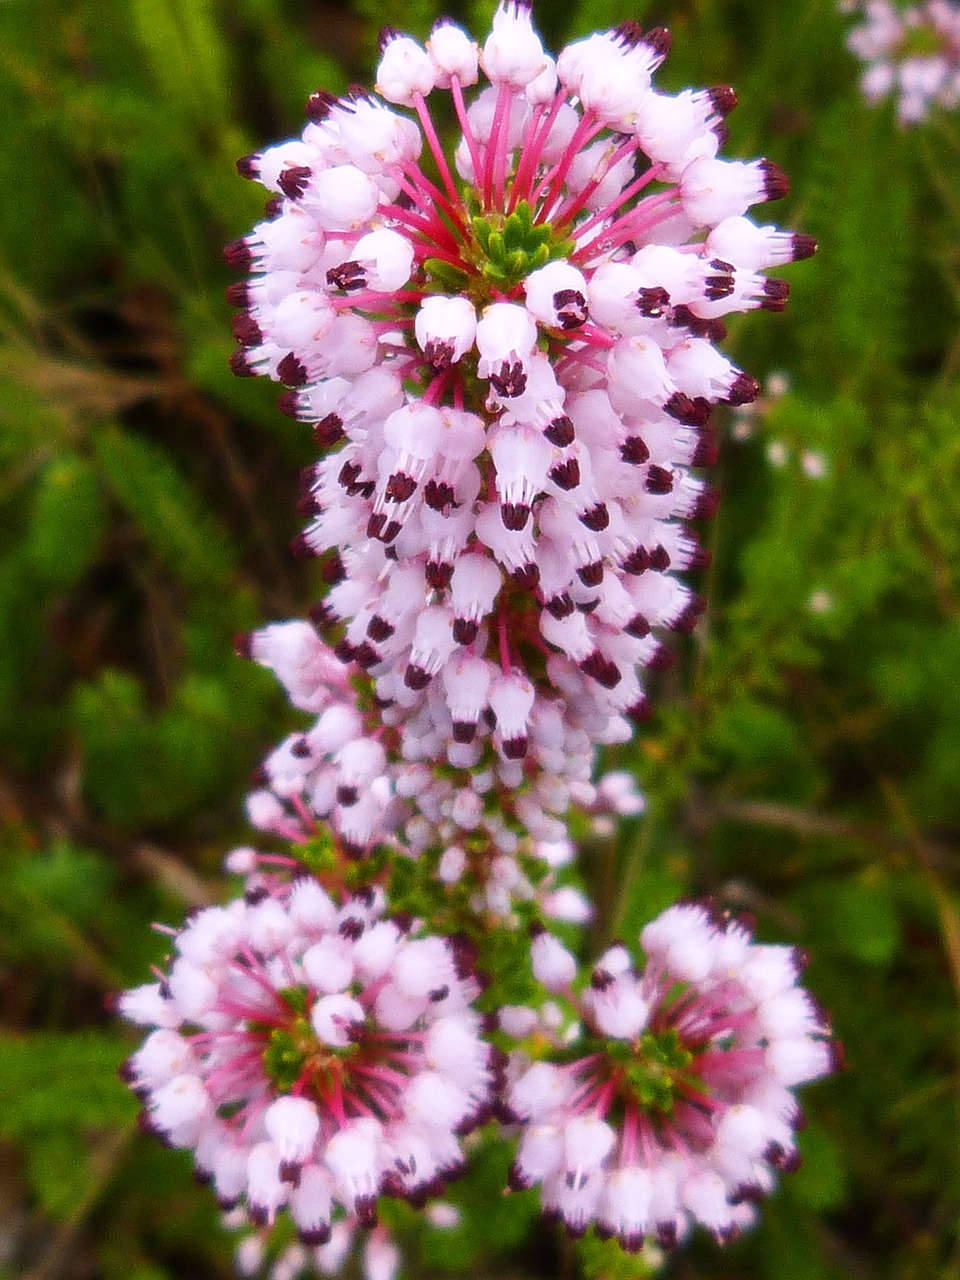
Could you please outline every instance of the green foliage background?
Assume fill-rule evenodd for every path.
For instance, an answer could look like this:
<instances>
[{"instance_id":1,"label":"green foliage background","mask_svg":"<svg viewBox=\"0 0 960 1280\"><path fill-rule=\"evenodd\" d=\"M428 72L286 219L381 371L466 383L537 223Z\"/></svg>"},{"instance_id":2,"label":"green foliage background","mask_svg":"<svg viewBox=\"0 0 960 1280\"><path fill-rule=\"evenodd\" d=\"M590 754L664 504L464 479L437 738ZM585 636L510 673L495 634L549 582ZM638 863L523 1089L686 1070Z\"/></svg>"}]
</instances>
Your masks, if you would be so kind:
<instances>
[{"instance_id":1,"label":"green foliage background","mask_svg":"<svg viewBox=\"0 0 960 1280\"><path fill-rule=\"evenodd\" d=\"M306 93L368 79L381 22L426 34L436 13L429 0L352 0L1 0L0 5L0 746L0 1278L140 1280L231 1275L231 1244L184 1158L137 1134L134 1103L113 1073L136 1042L104 1010L107 993L142 980L164 946L148 926L224 895L220 858L243 834L240 803L249 770L292 721L269 677L232 657L232 634L273 618L302 614L318 584L289 555L297 471L311 456L305 433L276 412L272 387L232 379L222 246L253 224L262 201L233 171L235 157L298 130ZM866 110L833 0L579 0L557 7L542 1L537 19L550 43L631 17L672 28L675 48L659 81L666 88L732 83L741 94L727 155L767 155L789 170L794 192L770 217L818 236L820 255L789 271L794 294L785 316L753 316L735 325L728 350L757 376L786 372L791 386L743 436L726 424L705 619L658 690L656 718L620 761L639 771L650 813L584 855L602 907L590 950L615 933L628 935L679 893L704 893L756 915L760 936L810 950L809 983L833 1013L851 1069L808 1093L803 1170L785 1181L752 1237L722 1251L703 1239L664 1266L667 1277L783 1280L960 1277L958 1140L960 765L960 122L945 115L904 134L888 109ZM610 1250L573 1250L533 1222L529 1197L501 1198L504 1154L490 1149L459 1193L465 1224L449 1237L397 1222L408 1243L405 1275L634 1276ZM493 4L477 0L449 10L483 33ZM811 451L826 463L822 478L808 476Z\"/></svg>"}]
</instances>

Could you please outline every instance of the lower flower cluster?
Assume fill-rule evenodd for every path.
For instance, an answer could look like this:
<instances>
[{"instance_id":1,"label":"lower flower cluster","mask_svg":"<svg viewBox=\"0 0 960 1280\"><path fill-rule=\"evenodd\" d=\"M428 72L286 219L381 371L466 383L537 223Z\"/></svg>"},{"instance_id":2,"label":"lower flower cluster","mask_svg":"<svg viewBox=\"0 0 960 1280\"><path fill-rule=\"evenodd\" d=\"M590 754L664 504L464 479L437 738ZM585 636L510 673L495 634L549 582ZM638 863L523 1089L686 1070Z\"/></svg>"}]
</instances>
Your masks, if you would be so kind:
<instances>
[{"instance_id":1,"label":"lower flower cluster","mask_svg":"<svg viewBox=\"0 0 960 1280\"><path fill-rule=\"evenodd\" d=\"M467 960L451 940L412 932L410 924L386 917L376 893L349 897L339 907L314 878L302 876L269 895L255 890L226 907L204 909L175 935L176 956L163 980L125 993L119 1006L126 1018L154 1028L124 1069L127 1079L144 1100L144 1125L173 1146L192 1149L199 1174L210 1180L224 1208L244 1201L253 1223L271 1223L287 1207L304 1244L327 1244L336 1210L365 1226L375 1226L377 1199L383 1193L421 1202L438 1191L463 1163L460 1138L491 1115L498 1070L496 1053L481 1035L482 1020L472 1007L480 989Z\"/></svg>"},{"instance_id":2,"label":"lower flower cluster","mask_svg":"<svg viewBox=\"0 0 960 1280\"><path fill-rule=\"evenodd\" d=\"M745 925L696 905L679 905L646 926L641 937L648 964L638 973L626 947L614 946L600 960L582 993L568 992L579 1021L573 1042L561 1038L560 1061L535 1061L513 1076L506 1092L507 1105L523 1127L513 1174L516 1186L541 1185L544 1207L579 1235L591 1224L632 1251L653 1234L661 1246L674 1247L699 1222L721 1242L738 1234L755 1220L754 1202L772 1190L776 1174L800 1163L794 1136L801 1116L791 1088L830 1072L836 1051L827 1019L797 982L801 958L789 947L756 945ZM544 958L545 975L557 985L563 981L561 956ZM507 1022L516 1025L518 1010L510 1010Z\"/></svg>"},{"instance_id":3,"label":"lower flower cluster","mask_svg":"<svg viewBox=\"0 0 960 1280\"><path fill-rule=\"evenodd\" d=\"M249 872L243 897L199 912L172 936L173 952L165 974L119 999L123 1016L151 1030L122 1073L143 1102L142 1125L169 1145L192 1150L199 1178L211 1183L222 1208L261 1231L243 1241L237 1262L249 1273L263 1260L263 1234L286 1210L300 1243L284 1250L273 1276L295 1275L308 1266L330 1275L345 1257L356 1230L372 1231L364 1262L370 1280L389 1280L399 1260L377 1213L382 1197L401 1199L442 1219L449 1206L427 1204L465 1170L467 1135L496 1119L518 1147L509 1184L516 1190L539 1186L543 1212L580 1237L589 1227L633 1252L649 1241L673 1249L699 1223L724 1243L753 1223L758 1201L799 1161L795 1135L802 1117L792 1090L833 1070L838 1052L827 1018L798 982L803 959L794 948L757 944L747 924L695 903L672 907L645 927L640 940L647 962L641 970L624 944L611 946L582 983L574 955L541 925L520 941L533 976L528 1003L477 1008L493 989L475 965L481 946L427 932L422 922L387 913L382 891L330 894L315 875L283 870L281 861L238 849L229 864Z\"/></svg>"}]
</instances>

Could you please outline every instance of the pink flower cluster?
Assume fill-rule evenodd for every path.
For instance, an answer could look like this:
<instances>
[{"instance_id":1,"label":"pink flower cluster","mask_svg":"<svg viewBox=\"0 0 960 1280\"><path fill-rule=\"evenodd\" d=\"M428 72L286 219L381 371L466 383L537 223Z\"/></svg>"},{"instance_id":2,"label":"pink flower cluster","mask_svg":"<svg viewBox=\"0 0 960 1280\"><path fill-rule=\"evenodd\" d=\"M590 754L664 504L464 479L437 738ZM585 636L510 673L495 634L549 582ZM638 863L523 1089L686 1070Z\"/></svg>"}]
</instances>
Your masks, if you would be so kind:
<instances>
[{"instance_id":1,"label":"pink flower cluster","mask_svg":"<svg viewBox=\"0 0 960 1280\"><path fill-rule=\"evenodd\" d=\"M638 972L627 949L618 944L604 954L580 994L569 987L575 965L570 954L546 934L534 943L534 964L548 989L567 995L579 1019L576 1038L561 1036L558 1059L529 1062L519 1052L510 1066L507 1104L523 1127L514 1170L516 1186L541 1185L544 1206L578 1236L591 1224L632 1251L652 1235L663 1247L674 1247L699 1221L722 1242L739 1233L755 1219L754 1201L771 1192L777 1172L799 1164L794 1136L801 1115L791 1089L831 1072L836 1050L827 1018L797 982L802 963L793 948L755 944L746 925L697 905L677 905L646 926L641 936L648 963ZM513 1007L505 1023L517 1034L541 1029L535 1011Z\"/></svg>"},{"instance_id":2,"label":"pink flower cluster","mask_svg":"<svg viewBox=\"0 0 960 1280\"><path fill-rule=\"evenodd\" d=\"M313 617L335 640L338 654L370 672L381 707L389 708L402 734L428 739L458 767L475 767L488 739L502 762L522 761L545 734L557 743L568 727L595 743L625 741L647 706L640 670L666 661L659 635L693 625L699 602L676 573L704 563L690 522L711 512L713 498L693 469L712 461L711 406L749 402L758 384L716 350L727 313L784 307L788 286L764 270L814 252L811 239L745 218L748 208L785 194L786 179L774 164L716 158L735 95L727 88L665 96L650 81L669 48L668 34L630 24L571 45L555 60L544 51L524 4L502 3L482 51L449 22L438 25L426 46L386 32L375 95L313 96L303 136L246 159L241 170L273 192L269 218L227 252L251 276L235 289L238 374L262 373L287 384L283 408L310 425L325 455L311 473L304 496L313 517L298 548L324 558L332 587ZM448 97L462 132L450 163L426 100L434 93ZM482 69L488 84L466 100Z\"/></svg>"},{"instance_id":3,"label":"pink flower cluster","mask_svg":"<svg viewBox=\"0 0 960 1280\"><path fill-rule=\"evenodd\" d=\"M370 1227L376 1223L376 1199L384 1193L420 1202L438 1190L464 1163L459 1137L490 1117L497 1074L493 1050L481 1034L481 1019L471 1006L480 990L465 954L446 938L418 934L383 914L383 903L373 891L337 905L315 880L306 876L270 893L253 892L223 908L206 908L174 934L175 956L162 980L124 993L119 1006L125 1017L154 1029L126 1066L125 1076L144 1101L146 1125L173 1146L192 1149L200 1173L211 1180L224 1207L245 1200L252 1221L271 1224L282 1207L288 1208L303 1242L315 1246L328 1242L336 1208Z\"/></svg>"},{"instance_id":4,"label":"pink flower cluster","mask_svg":"<svg viewBox=\"0 0 960 1280\"><path fill-rule=\"evenodd\" d=\"M238 651L273 670L309 723L268 754L247 805L252 825L288 851L233 850L226 866L246 879L242 898L198 913L172 936L166 971L120 998L121 1013L150 1032L124 1069L151 1133L191 1153L227 1211L256 1229L239 1247L238 1266L250 1275L269 1257L264 1235L284 1211L297 1229L273 1263L273 1280L339 1269L358 1227L367 1230L366 1280L392 1280L399 1255L376 1211L384 1195L424 1207L465 1164L464 1136L498 1115L518 1142L514 1184L540 1187L544 1210L579 1235L590 1226L633 1250L648 1238L673 1246L699 1221L723 1241L751 1222L754 1200L796 1161L794 1087L831 1070L830 1025L798 983L795 952L755 943L747 926L690 906L673 907L643 931L644 971L619 944L608 950L584 986L575 959L544 922L585 923L592 904L570 879L576 827L602 835L644 806L629 773L596 774L598 747L628 741L647 707L643 670L665 665L664 633L692 627L700 605L680 573L706 563L691 525L714 506L699 470L713 461L712 406L750 403L759 385L718 351L727 313L784 308L788 286L765 272L815 250L810 238L748 220L746 211L787 191L774 163L719 160L732 89L659 93L651 82L669 47L668 33L630 23L547 54L523 2L502 0L482 49L454 24L439 22L426 44L386 31L374 94L312 95L302 136L243 160L240 170L271 192L266 219L227 252L249 277L230 289L239 348L233 370L283 382L282 408L310 426L323 455L306 477L301 505L311 518L295 549L321 558L329 589L309 620L274 624L241 639ZM456 118L459 138L445 152L436 118ZM526 1004L508 1004L507 991L537 991ZM456 1212L433 1204L438 1225Z\"/></svg>"},{"instance_id":5,"label":"pink flower cluster","mask_svg":"<svg viewBox=\"0 0 960 1280\"><path fill-rule=\"evenodd\" d=\"M319 716L307 732L290 735L267 757L261 771L264 785L248 796L248 814L254 826L300 844L310 840L322 822L330 826L345 857L356 860L383 846L404 857L430 855L440 881L469 883L478 895L474 906L507 917L514 902L536 900L544 916L582 923L591 916L589 902L571 887L556 890L556 873L573 861L574 851L564 820L573 808L597 823L644 809L631 775L614 772L592 781L593 748L589 739L547 712L534 719L539 769L493 758L487 768L451 770L429 725L419 713L405 721L401 755L389 716L374 703L367 676L337 659L307 622L276 623L244 639L243 650L278 674L295 706ZM539 869L533 880L526 869L532 857Z\"/></svg>"},{"instance_id":6,"label":"pink flower cluster","mask_svg":"<svg viewBox=\"0 0 960 1280\"><path fill-rule=\"evenodd\" d=\"M897 115L902 125L911 125L923 120L935 104L952 110L960 101L960 8L950 0L924 0L901 9L887 0L866 0L862 10L863 21L850 32L847 42L849 47L866 65L861 80L862 93L871 104L892 95L896 100ZM843 5L844 11L857 10L858 6Z\"/></svg>"}]
</instances>

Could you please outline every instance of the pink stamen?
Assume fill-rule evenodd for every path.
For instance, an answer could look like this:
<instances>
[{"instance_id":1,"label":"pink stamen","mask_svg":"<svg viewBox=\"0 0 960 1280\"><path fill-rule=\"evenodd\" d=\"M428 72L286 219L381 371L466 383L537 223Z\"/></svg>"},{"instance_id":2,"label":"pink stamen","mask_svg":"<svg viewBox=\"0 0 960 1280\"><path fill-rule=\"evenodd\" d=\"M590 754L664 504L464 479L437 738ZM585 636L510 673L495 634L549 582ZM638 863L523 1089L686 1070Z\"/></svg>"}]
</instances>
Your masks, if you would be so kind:
<instances>
[{"instance_id":1,"label":"pink stamen","mask_svg":"<svg viewBox=\"0 0 960 1280\"><path fill-rule=\"evenodd\" d=\"M349 1106L357 1115L369 1117L382 1120L388 1117L380 1110L373 1106L368 1105L355 1093L348 1096L346 1101Z\"/></svg>"},{"instance_id":2,"label":"pink stamen","mask_svg":"<svg viewBox=\"0 0 960 1280\"><path fill-rule=\"evenodd\" d=\"M506 84L500 83L489 136L487 141L483 177L483 193L484 207L490 209L492 202L495 170L497 166L498 149L501 133L509 134L509 108L512 104L513 93Z\"/></svg>"},{"instance_id":3,"label":"pink stamen","mask_svg":"<svg viewBox=\"0 0 960 1280\"><path fill-rule=\"evenodd\" d=\"M326 1096L325 1101L339 1129L345 1127L347 1123L342 1085L339 1080L335 1080L332 1088Z\"/></svg>"},{"instance_id":4,"label":"pink stamen","mask_svg":"<svg viewBox=\"0 0 960 1280\"><path fill-rule=\"evenodd\" d=\"M577 341L583 340L589 343L592 347L606 350L616 345L617 339L610 333L603 330L588 322L577 329Z\"/></svg>"},{"instance_id":5,"label":"pink stamen","mask_svg":"<svg viewBox=\"0 0 960 1280\"><path fill-rule=\"evenodd\" d=\"M400 313L390 320L393 327L399 327L406 323L412 323L412 319L405 316L401 309L406 304L418 305L424 296L422 290L407 288L388 293L371 290L364 290L351 293L330 295L330 301L336 309L348 312L363 309L369 313L384 313L392 317L395 311Z\"/></svg>"},{"instance_id":6,"label":"pink stamen","mask_svg":"<svg viewBox=\"0 0 960 1280\"><path fill-rule=\"evenodd\" d=\"M304 830L308 831L315 834L319 829L317 822L307 807L303 799L300 795L296 793L290 797L291 803L303 822Z\"/></svg>"},{"instance_id":7,"label":"pink stamen","mask_svg":"<svg viewBox=\"0 0 960 1280\"><path fill-rule=\"evenodd\" d=\"M273 865L285 868L296 867L302 865L295 859L285 855L273 854L261 854L257 853L257 860L258 864Z\"/></svg>"},{"instance_id":8,"label":"pink stamen","mask_svg":"<svg viewBox=\"0 0 960 1280\"><path fill-rule=\"evenodd\" d=\"M430 149L453 206L459 206L459 193L450 171L444 151L437 135L433 121L423 96L419 92L414 95L414 104Z\"/></svg>"},{"instance_id":9,"label":"pink stamen","mask_svg":"<svg viewBox=\"0 0 960 1280\"><path fill-rule=\"evenodd\" d=\"M463 96L462 88L457 77L452 75L450 86L459 125L470 155L477 183L481 180L482 164L475 135L474 135L468 118Z\"/></svg>"},{"instance_id":10,"label":"pink stamen","mask_svg":"<svg viewBox=\"0 0 960 1280\"><path fill-rule=\"evenodd\" d=\"M458 244L446 224L439 219L421 216L413 210L401 207L395 203L381 207L382 213L392 221L406 226L412 235L418 237L431 252L427 256L443 256L436 241L441 238L447 242L447 252L458 255ZM405 184L395 169L394 174L402 187L406 187L410 195L409 184ZM455 256L452 260L459 264L460 260L459 256Z\"/></svg>"},{"instance_id":11,"label":"pink stamen","mask_svg":"<svg viewBox=\"0 0 960 1280\"><path fill-rule=\"evenodd\" d=\"M635 1106L627 1105L624 1110L623 1126L621 1135L620 1152L621 1164L627 1166L636 1165L638 1161L639 1133L638 1115Z\"/></svg>"},{"instance_id":12,"label":"pink stamen","mask_svg":"<svg viewBox=\"0 0 960 1280\"><path fill-rule=\"evenodd\" d=\"M424 404L435 404L440 403L448 385L454 376L453 370L447 369L435 376L424 390L421 399Z\"/></svg>"},{"instance_id":13,"label":"pink stamen","mask_svg":"<svg viewBox=\"0 0 960 1280\"><path fill-rule=\"evenodd\" d=\"M509 211L513 211L519 200L531 200L531 186L543 148L566 96L564 90L559 90L544 119L545 109L542 104L536 108L530 127L530 138L522 150L520 163L514 180L512 196Z\"/></svg>"},{"instance_id":14,"label":"pink stamen","mask_svg":"<svg viewBox=\"0 0 960 1280\"><path fill-rule=\"evenodd\" d=\"M673 190L649 197L628 214L616 222L612 227L604 229L592 240L578 250L574 257L577 262L590 264L594 256L606 257L613 250L629 240L645 236L657 224L670 218L680 206L680 201ZM664 206L648 217L650 202L662 202Z\"/></svg>"},{"instance_id":15,"label":"pink stamen","mask_svg":"<svg viewBox=\"0 0 960 1280\"><path fill-rule=\"evenodd\" d=\"M572 161L581 149L605 127L590 112L585 112L560 159L544 177L537 188L533 198L541 203L534 221L540 223L550 221L553 214L553 205L566 178Z\"/></svg>"},{"instance_id":16,"label":"pink stamen","mask_svg":"<svg viewBox=\"0 0 960 1280\"><path fill-rule=\"evenodd\" d=\"M600 173L594 175L577 196L562 205L554 220L558 224L562 225L573 220L614 167L626 156L639 150L636 141L632 139L618 148L610 157ZM612 212L616 211L650 180L645 173L619 192L606 208Z\"/></svg>"},{"instance_id":17,"label":"pink stamen","mask_svg":"<svg viewBox=\"0 0 960 1280\"><path fill-rule=\"evenodd\" d=\"M442 209L455 225L458 235L463 233L463 216L456 196L456 203L452 203L445 193L423 173L419 167L412 164L403 165L401 171L416 196L416 207L422 212L429 209L432 202ZM440 225L444 225L441 218L435 217L436 222Z\"/></svg>"},{"instance_id":18,"label":"pink stamen","mask_svg":"<svg viewBox=\"0 0 960 1280\"><path fill-rule=\"evenodd\" d=\"M409 1082L409 1078L406 1074L384 1064L357 1062L353 1068L353 1074L366 1077L380 1082L391 1089L397 1090L401 1089Z\"/></svg>"},{"instance_id":19,"label":"pink stamen","mask_svg":"<svg viewBox=\"0 0 960 1280\"><path fill-rule=\"evenodd\" d=\"M609 1099L606 1106L602 1105L610 1086L607 1082L599 1083L592 1079L584 1083L584 1087L568 1099L565 1106L572 1114L581 1115L589 1112L600 1116L604 1115L609 1104Z\"/></svg>"},{"instance_id":20,"label":"pink stamen","mask_svg":"<svg viewBox=\"0 0 960 1280\"><path fill-rule=\"evenodd\" d=\"M495 203L498 208L503 207L505 202L506 175L509 151L510 127L512 112L513 98L518 95L511 94L506 108L496 149L494 181L495 187ZM501 84L501 93L507 87Z\"/></svg>"},{"instance_id":21,"label":"pink stamen","mask_svg":"<svg viewBox=\"0 0 960 1280\"><path fill-rule=\"evenodd\" d=\"M603 360L590 358L588 347L580 351L576 351L568 347L563 357L558 360L557 365L558 373L564 372L571 366L584 367L592 369L602 375L606 373L606 368Z\"/></svg>"}]
</instances>

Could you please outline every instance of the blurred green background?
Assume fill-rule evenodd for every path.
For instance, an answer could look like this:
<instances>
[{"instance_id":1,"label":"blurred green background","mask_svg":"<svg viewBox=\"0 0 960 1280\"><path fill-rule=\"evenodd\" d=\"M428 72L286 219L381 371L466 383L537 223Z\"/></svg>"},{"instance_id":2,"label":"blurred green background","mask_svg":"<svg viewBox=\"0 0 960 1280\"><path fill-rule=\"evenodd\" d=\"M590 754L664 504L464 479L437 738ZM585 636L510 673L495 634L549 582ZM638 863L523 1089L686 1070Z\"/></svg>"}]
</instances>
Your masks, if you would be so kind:
<instances>
[{"instance_id":1,"label":"blurred green background","mask_svg":"<svg viewBox=\"0 0 960 1280\"><path fill-rule=\"evenodd\" d=\"M268 619L302 614L318 589L312 568L290 557L297 472L312 456L308 433L275 411L275 387L233 379L223 246L258 219L263 198L234 174L235 157L300 130L307 92L369 81L383 22L426 36L438 10L421 0L353 0L0 0L0 858L0 1277L128 1280L230 1276L232 1245L183 1153L167 1152L135 1130L135 1104L113 1073L137 1040L111 1021L104 997L144 978L164 946L148 926L225 895L220 858L243 834L242 793L258 758L293 722L269 676L232 656L232 635ZM833 1013L850 1071L808 1091L803 1169L785 1181L753 1236L722 1251L704 1239L665 1264L666 1277L784 1280L958 1277L960 874L960 120L942 115L909 134L861 103L844 20L828 0L592 0L556 5L541 2L536 19L550 45L628 17L671 27L675 41L660 88L733 84L739 92L728 156L768 155L790 172L793 194L761 216L816 235L821 253L792 269L789 311L737 321L726 349L770 389L758 413L723 420L719 516L705 532L715 560L700 584L710 607L657 694L657 716L619 763L635 769L649 798L649 815L584 852L602 908L590 949L615 932L626 935L681 893L704 893L757 916L759 936L810 950L809 984ZM636 1272L609 1251L575 1251L493 1190L504 1160L489 1156L476 1185L453 1193L466 1215L454 1237L407 1235L405 1277L443 1273L627 1279ZM483 38L493 4L448 8Z\"/></svg>"}]
</instances>

